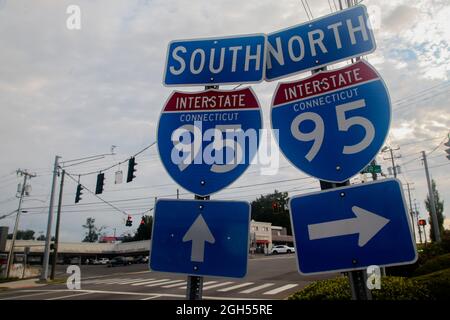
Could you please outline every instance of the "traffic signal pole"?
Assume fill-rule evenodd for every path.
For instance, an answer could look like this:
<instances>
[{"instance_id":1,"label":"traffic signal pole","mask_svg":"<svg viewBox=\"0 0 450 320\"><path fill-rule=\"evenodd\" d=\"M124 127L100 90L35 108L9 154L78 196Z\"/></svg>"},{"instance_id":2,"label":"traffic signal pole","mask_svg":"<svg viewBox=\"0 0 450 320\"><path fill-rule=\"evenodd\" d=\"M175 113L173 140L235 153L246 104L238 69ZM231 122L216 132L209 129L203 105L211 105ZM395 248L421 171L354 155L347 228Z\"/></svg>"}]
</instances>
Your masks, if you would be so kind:
<instances>
[{"instance_id":1,"label":"traffic signal pole","mask_svg":"<svg viewBox=\"0 0 450 320\"><path fill-rule=\"evenodd\" d=\"M49 259L50 251L51 233L54 209L54 202L56 183L59 165L59 160L61 157L57 155L55 158L52 183L51 190L49 206L49 211L47 227L45 246L44 253L42 270L41 275L41 280L47 280L48 276Z\"/></svg>"},{"instance_id":2,"label":"traffic signal pole","mask_svg":"<svg viewBox=\"0 0 450 320\"><path fill-rule=\"evenodd\" d=\"M60 219L62 203L63 189L64 184L65 170L62 170L60 186L58 205L57 213L56 228L55 234L54 249L52 265L51 276L50 275L51 280L54 280L55 276L58 251L59 235L60 223Z\"/></svg>"}]
</instances>

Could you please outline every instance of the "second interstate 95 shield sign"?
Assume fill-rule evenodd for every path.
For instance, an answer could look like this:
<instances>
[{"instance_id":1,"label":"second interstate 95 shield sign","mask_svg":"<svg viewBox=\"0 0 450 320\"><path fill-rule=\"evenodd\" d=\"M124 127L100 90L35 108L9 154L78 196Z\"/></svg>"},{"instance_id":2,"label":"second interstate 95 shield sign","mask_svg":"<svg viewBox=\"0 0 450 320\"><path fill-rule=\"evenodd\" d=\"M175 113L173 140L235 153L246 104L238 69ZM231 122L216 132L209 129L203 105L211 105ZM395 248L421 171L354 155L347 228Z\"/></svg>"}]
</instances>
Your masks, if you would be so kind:
<instances>
[{"instance_id":1,"label":"second interstate 95 shield sign","mask_svg":"<svg viewBox=\"0 0 450 320\"><path fill-rule=\"evenodd\" d=\"M228 91L211 89L199 92L173 92L164 106L160 117L157 134L158 148L161 160L168 173L180 186L197 195L204 196L214 193L224 188L236 180L246 169L252 161L258 150L260 130L262 126L260 107L255 95L249 87L244 89Z\"/></svg>"},{"instance_id":2,"label":"second interstate 95 shield sign","mask_svg":"<svg viewBox=\"0 0 450 320\"><path fill-rule=\"evenodd\" d=\"M288 83L280 83L277 88L273 99L271 113L272 128L279 131L279 145L282 152L293 165L307 174L322 180L333 182L342 182L349 179L366 167L379 151L383 144L389 129L391 116L391 108L389 95L384 83L374 68L365 61L361 60L358 62L340 69L319 72L308 78Z\"/></svg>"}]
</instances>

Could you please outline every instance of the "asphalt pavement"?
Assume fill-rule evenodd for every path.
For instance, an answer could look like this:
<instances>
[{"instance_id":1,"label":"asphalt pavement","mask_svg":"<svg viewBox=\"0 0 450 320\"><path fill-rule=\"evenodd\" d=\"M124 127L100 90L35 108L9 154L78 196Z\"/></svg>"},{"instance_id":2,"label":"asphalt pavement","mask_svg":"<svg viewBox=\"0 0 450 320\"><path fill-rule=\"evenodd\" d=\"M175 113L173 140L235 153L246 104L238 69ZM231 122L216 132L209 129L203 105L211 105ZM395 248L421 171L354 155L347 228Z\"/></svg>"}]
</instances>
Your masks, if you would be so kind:
<instances>
[{"instance_id":1,"label":"asphalt pavement","mask_svg":"<svg viewBox=\"0 0 450 320\"><path fill-rule=\"evenodd\" d=\"M81 289L75 290L68 289L65 283L61 284L51 284L43 286L0 291L0 300L128 300L151 300L186 299L186 275L182 275L169 273L151 272L146 264L134 265L109 268L103 265L97 266L81 266ZM273 256L257 256L249 260L247 276L241 279L229 278L205 277L203 281L203 299L235 299L239 300L252 299L285 299L290 295L304 287L313 281L326 278L331 276L306 277L298 275L296 263L294 254ZM58 266L56 275L57 279L69 275L64 272L68 266Z\"/></svg>"}]
</instances>

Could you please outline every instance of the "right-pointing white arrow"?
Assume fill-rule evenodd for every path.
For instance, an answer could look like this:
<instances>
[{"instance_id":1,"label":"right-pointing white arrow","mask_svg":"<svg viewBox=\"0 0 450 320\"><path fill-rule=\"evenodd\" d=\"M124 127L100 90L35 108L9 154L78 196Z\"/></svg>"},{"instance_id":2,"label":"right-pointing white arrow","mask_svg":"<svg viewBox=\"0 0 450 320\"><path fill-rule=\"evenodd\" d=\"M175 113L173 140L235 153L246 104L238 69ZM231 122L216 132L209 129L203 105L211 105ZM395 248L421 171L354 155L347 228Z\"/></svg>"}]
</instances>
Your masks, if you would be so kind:
<instances>
[{"instance_id":1,"label":"right-pointing white arrow","mask_svg":"<svg viewBox=\"0 0 450 320\"><path fill-rule=\"evenodd\" d=\"M353 205L352 210L356 217L354 218L339 220L334 221L308 225L309 239L312 240L355 234L359 234L358 244L361 248L374 237L390 220L374 213Z\"/></svg>"}]
</instances>

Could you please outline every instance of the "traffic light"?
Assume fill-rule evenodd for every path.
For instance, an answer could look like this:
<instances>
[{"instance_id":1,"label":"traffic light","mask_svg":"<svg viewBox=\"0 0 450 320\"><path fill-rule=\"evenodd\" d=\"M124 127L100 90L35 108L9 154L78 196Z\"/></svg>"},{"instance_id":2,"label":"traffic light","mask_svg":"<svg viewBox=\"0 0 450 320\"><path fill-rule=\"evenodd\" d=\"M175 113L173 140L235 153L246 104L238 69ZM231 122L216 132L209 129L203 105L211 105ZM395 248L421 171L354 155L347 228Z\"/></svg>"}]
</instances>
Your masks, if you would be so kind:
<instances>
[{"instance_id":1,"label":"traffic light","mask_svg":"<svg viewBox=\"0 0 450 320\"><path fill-rule=\"evenodd\" d=\"M132 225L132 217L130 216L129 215L126 222L126 226L129 227L133 226Z\"/></svg>"},{"instance_id":2,"label":"traffic light","mask_svg":"<svg viewBox=\"0 0 450 320\"><path fill-rule=\"evenodd\" d=\"M78 184L76 193L75 202L76 203L77 203L83 198L81 198L83 187L81 184Z\"/></svg>"},{"instance_id":3,"label":"traffic light","mask_svg":"<svg viewBox=\"0 0 450 320\"><path fill-rule=\"evenodd\" d=\"M447 159L449 159L450 161L450 138L449 136L449 141L448 141L443 145L447 147L449 147L445 149L445 151L447 154Z\"/></svg>"},{"instance_id":4,"label":"traffic light","mask_svg":"<svg viewBox=\"0 0 450 320\"><path fill-rule=\"evenodd\" d=\"M135 170L136 172L135 166L138 164L135 161L135 157L131 157L128 163L128 170L127 179L127 183L132 181L136 176L134 174Z\"/></svg>"},{"instance_id":5,"label":"traffic light","mask_svg":"<svg viewBox=\"0 0 450 320\"><path fill-rule=\"evenodd\" d=\"M143 216L140 223L140 225L144 225L145 223L145 219Z\"/></svg>"},{"instance_id":6,"label":"traffic light","mask_svg":"<svg viewBox=\"0 0 450 320\"><path fill-rule=\"evenodd\" d=\"M425 219L419 219L418 222L419 226L425 226L427 224Z\"/></svg>"},{"instance_id":7,"label":"traffic light","mask_svg":"<svg viewBox=\"0 0 450 320\"><path fill-rule=\"evenodd\" d=\"M104 173L101 173L97 175L97 179L96 186L95 194L102 194L104 186Z\"/></svg>"}]
</instances>

